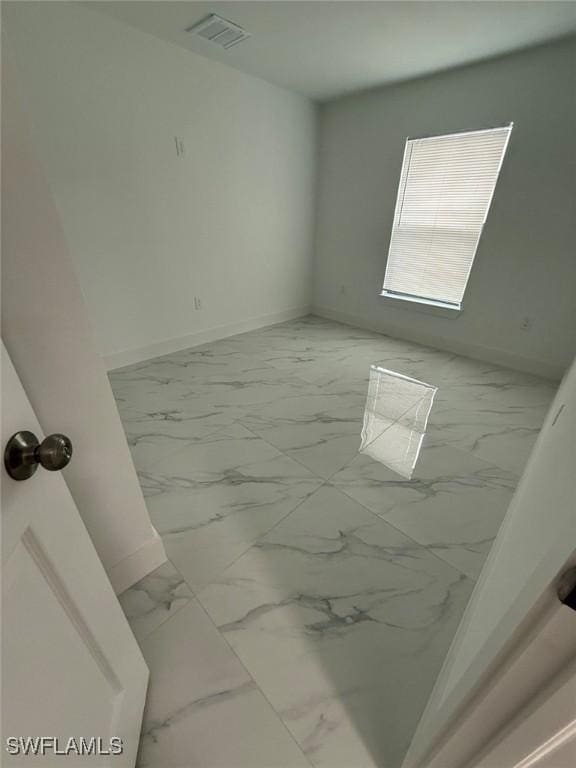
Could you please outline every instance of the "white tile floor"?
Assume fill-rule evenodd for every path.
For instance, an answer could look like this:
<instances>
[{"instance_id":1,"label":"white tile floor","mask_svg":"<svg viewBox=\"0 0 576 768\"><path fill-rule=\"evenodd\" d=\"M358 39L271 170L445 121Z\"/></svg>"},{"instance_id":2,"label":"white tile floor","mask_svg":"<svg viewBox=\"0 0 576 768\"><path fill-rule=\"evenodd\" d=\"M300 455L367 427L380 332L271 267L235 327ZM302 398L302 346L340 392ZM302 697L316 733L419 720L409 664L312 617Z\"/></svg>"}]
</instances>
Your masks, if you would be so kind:
<instances>
[{"instance_id":1,"label":"white tile floor","mask_svg":"<svg viewBox=\"0 0 576 768\"><path fill-rule=\"evenodd\" d=\"M114 372L111 381L154 524L162 535L171 560L120 598L150 667L151 679L139 759L141 768L296 768L303 765L333 768L398 768L556 388L535 377L311 317L180 352ZM370 364L375 363L439 387L423 446L412 480L406 480L358 451Z\"/></svg>"}]
</instances>

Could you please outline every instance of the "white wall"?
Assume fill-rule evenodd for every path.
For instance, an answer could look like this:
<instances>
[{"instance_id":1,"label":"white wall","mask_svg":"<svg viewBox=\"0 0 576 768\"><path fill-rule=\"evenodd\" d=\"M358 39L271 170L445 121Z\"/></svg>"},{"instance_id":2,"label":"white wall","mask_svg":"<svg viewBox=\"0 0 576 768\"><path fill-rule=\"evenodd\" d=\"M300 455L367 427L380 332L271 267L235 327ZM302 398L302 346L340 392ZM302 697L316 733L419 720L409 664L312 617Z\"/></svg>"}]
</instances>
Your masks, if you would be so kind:
<instances>
[{"instance_id":1,"label":"white wall","mask_svg":"<svg viewBox=\"0 0 576 768\"><path fill-rule=\"evenodd\" d=\"M117 365L171 348L168 339L180 346L307 312L310 300L314 181L315 115L313 105L302 97L172 45L82 7L51 3L13 3L3 9L35 126L35 134L90 313L100 351ZM184 138L185 157L176 157L174 135ZM193 296L201 297L203 309L195 312Z\"/></svg>"},{"instance_id":2,"label":"white wall","mask_svg":"<svg viewBox=\"0 0 576 768\"><path fill-rule=\"evenodd\" d=\"M86 309L68 252L60 221L44 174L30 136L28 116L22 106L21 90L3 38L2 54L2 338L44 433L63 432L72 439L74 453L71 463L62 473L114 588L119 593L166 560L161 540L151 524L104 367L96 348Z\"/></svg>"},{"instance_id":3,"label":"white wall","mask_svg":"<svg viewBox=\"0 0 576 768\"><path fill-rule=\"evenodd\" d=\"M576 101L574 96L575 46L574 39L416 81L351 96L324 104L320 114L320 164L314 304L319 313L455 351L559 378L576 353L576 217L574 207L576 196ZM383 280L405 138L506 124L514 120L514 129L485 231L478 251L460 316L448 318L379 296ZM523 317L532 318L529 332L521 329Z\"/></svg>"}]
</instances>

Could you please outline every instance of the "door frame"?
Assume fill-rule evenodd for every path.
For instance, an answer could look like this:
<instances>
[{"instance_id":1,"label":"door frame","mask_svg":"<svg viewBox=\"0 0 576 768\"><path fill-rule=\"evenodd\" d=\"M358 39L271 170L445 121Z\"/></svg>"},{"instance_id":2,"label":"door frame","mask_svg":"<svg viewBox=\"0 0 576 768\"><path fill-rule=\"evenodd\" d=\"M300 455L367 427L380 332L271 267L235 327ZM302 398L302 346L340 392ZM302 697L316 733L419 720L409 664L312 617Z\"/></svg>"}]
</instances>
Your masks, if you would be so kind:
<instances>
[{"instance_id":1,"label":"door frame","mask_svg":"<svg viewBox=\"0 0 576 768\"><path fill-rule=\"evenodd\" d=\"M566 570L576 565L574 539L576 477L570 460L576 445L576 434L573 428L576 411L576 360L567 372L552 404L502 525L467 607L401 768L471 768L481 752L574 656L576 636L573 630L576 613L560 603L558 595L559 582Z\"/></svg>"},{"instance_id":2,"label":"door frame","mask_svg":"<svg viewBox=\"0 0 576 768\"><path fill-rule=\"evenodd\" d=\"M571 663L558 674L540 694L536 696L533 702L523 709L501 736L487 747L470 768L495 768L501 766L512 766L516 768L567 768L576 763L576 663Z\"/></svg>"},{"instance_id":3,"label":"door frame","mask_svg":"<svg viewBox=\"0 0 576 768\"><path fill-rule=\"evenodd\" d=\"M513 724L518 724L529 712L536 697L544 695L549 688L554 689L556 681L563 679L576 662L576 612L561 603L557 597L556 582L542 597L534 609L518 627L511 640L488 668L466 698L456 705L449 699L437 714L441 717L444 708L445 719L433 738L422 748L418 742L422 732L421 724L402 768L473 768L483 766L482 757L488 750L493 750Z\"/></svg>"}]
</instances>

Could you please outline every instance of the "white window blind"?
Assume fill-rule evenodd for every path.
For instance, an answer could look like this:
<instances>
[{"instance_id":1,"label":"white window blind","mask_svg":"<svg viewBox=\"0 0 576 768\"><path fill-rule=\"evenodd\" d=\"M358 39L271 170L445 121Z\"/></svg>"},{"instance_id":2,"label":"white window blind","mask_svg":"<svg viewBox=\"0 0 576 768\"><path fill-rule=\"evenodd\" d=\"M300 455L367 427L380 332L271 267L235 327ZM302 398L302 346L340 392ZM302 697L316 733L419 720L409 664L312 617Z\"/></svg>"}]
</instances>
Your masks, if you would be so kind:
<instances>
[{"instance_id":1,"label":"white window blind","mask_svg":"<svg viewBox=\"0 0 576 768\"><path fill-rule=\"evenodd\" d=\"M406 143L382 295L460 308L477 247L488 212L512 127L511 123L505 127L418 139L408 139Z\"/></svg>"}]
</instances>

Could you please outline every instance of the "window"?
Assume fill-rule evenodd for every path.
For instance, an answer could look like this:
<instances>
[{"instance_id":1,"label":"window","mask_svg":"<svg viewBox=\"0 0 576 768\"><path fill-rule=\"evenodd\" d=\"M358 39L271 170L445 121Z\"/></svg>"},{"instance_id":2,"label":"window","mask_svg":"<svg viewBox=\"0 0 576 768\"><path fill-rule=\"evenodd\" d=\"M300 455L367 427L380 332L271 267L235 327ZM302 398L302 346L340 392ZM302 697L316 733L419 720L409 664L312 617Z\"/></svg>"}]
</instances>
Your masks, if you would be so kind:
<instances>
[{"instance_id":1,"label":"window","mask_svg":"<svg viewBox=\"0 0 576 768\"><path fill-rule=\"evenodd\" d=\"M418 139L408 139L406 143L382 295L388 297L460 309L478 244L490 205L512 127L512 123L505 127Z\"/></svg>"}]
</instances>

